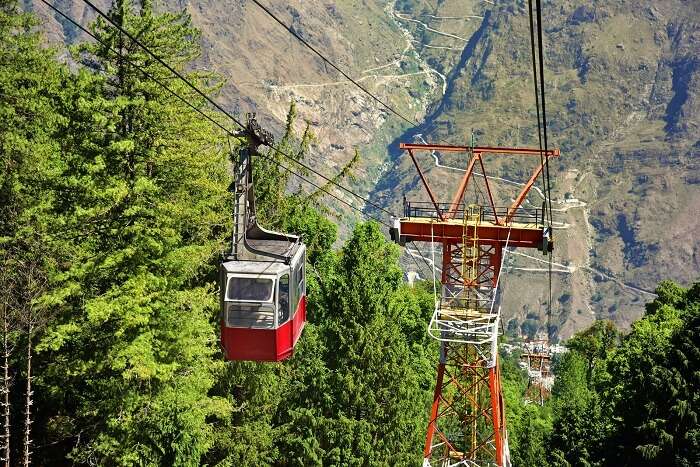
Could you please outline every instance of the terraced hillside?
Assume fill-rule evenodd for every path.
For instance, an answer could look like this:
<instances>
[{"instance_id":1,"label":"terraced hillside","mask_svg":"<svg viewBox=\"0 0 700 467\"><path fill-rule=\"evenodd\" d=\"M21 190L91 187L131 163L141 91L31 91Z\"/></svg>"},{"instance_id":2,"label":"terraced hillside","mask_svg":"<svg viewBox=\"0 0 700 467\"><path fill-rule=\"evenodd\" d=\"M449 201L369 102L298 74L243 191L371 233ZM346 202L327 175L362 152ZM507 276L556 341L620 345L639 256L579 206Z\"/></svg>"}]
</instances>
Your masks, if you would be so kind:
<instances>
[{"instance_id":1,"label":"terraced hillside","mask_svg":"<svg viewBox=\"0 0 700 467\"><path fill-rule=\"evenodd\" d=\"M561 147L563 156L552 168L558 226L552 325L564 337L596 318L610 318L624 326L639 316L648 292L659 279L669 277L685 283L695 279L700 268L698 229L700 221L699 130L700 11L697 2L676 0L602 1L563 0L545 3L545 28L547 105L551 146ZM473 130L481 144L536 145L535 108L531 72L527 13L525 1L402 0L387 2L368 0L266 2L288 24L380 97L420 125L410 127L381 108L308 51L250 1L167 1L160 2L163 8L186 8L202 31L204 52L197 66L215 70L228 79L218 98L235 112L258 111L272 127L280 127L291 98L296 101L301 118L309 121L318 136L313 163L329 174L352 157L354 146L362 150L363 160L356 172L356 187L398 212L402 196L423 197L414 170L396 148L398 141L422 140L464 143ZM536 332L544 324L548 291L544 258L512 254L503 283L508 290L502 311L512 331ZM424 158L425 168L444 195L467 161L438 155ZM505 202L527 175L528 166L508 164L491 174L500 199ZM57 19L38 1L26 2L41 15L52 40L70 44L81 36ZM85 23L95 16L79 2L55 2ZM339 209L339 221L348 224L357 217ZM428 275L406 255L406 266ZM528 202L537 207L542 202L535 191Z\"/></svg>"}]
</instances>

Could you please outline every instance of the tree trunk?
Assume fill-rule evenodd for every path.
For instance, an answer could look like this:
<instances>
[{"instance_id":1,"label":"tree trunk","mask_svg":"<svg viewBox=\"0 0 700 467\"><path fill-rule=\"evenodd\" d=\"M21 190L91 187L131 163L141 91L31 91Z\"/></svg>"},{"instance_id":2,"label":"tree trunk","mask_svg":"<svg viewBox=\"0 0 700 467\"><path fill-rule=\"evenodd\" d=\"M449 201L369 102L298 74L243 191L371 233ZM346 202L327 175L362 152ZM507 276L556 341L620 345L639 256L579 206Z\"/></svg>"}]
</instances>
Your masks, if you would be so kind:
<instances>
[{"instance_id":1,"label":"tree trunk","mask_svg":"<svg viewBox=\"0 0 700 467\"><path fill-rule=\"evenodd\" d=\"M3 383L2 388L3 398L1 403L3 411L3 432L2 437L3 441L2 450L3 453L1 459L5 467L10 467L10 407L9 402L10 386L9 363L10 350L9 339L9 319L7 306L3 305Z\"/></svg>"},{"instance_id":2,"label":"tree trunk","mask_svg":"<svg viewBox=\"0 0 700 467\"><path fill-rule=\"evenodd\" d=\"M32 422L31 407L33 405L32 376L32 369L31 365L32 359L32 345L33 323L31 316L28 325L27 359L26 389L25 412L25 419L24 448L24 456L23 454L24 467L29 467L31 464L31 426Z\"/></svg>"}]
</instances>

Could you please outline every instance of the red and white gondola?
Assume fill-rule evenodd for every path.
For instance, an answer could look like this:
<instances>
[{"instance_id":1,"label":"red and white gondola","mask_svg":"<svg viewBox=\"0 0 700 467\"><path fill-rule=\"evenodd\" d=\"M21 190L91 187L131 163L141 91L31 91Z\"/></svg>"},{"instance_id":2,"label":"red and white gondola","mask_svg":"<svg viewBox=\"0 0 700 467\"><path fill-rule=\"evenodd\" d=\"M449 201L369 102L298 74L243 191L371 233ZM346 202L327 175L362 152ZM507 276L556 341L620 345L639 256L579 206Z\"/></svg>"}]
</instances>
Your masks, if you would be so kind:
<instances>
[{"instance_id":1,"label":"red and white gondola","mask_svg":"<svg viewBox=\"0 0 700 467\"><path fill-rule=\"evenodd\" d=\"M234 185L234 228L231 253L224 257L220 267L221 344L226 360L279 361L291 356L306 322L306 288L305 271L306 249L300 237L266 230L258 225L255 214L255 199L251 158L256 152L256 147L262 143L259 126L250 118L247 135L251 147L240 151L236 167L236 179Z\"/></svg>"}]
</instances>

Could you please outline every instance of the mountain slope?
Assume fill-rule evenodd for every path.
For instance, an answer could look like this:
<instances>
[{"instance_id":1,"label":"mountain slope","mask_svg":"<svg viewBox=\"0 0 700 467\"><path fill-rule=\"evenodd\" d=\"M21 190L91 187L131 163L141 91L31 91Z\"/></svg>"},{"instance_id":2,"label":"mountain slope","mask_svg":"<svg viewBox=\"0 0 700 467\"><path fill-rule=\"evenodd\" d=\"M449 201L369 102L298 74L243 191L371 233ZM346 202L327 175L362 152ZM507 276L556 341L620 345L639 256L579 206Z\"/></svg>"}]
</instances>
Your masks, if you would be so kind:
<instances>
[{"instance_id":1,"label":"mountain slope","mask_svg":"<svg viewBox=\"0 0 700 467\"><path fill-rule=\"evenodd\" d=\"M166 9L186 8L201 29L205 52L196 66L217 71L228 80L218 99L234 112L258 111L269 126L279 129L291 99L295 99L301 120L308 120L318 136L312 163L328 176L351 158L354 146L360 148L364 157L356 172L355 188L400 213L402 194L414 199L424 197L413 167L397 150L397 142L421 139L464 144L473 130L480 144L537 146L526 2L399 0L391 3L369 0L266 2L281 19L408 118L423 122L414 128L395 118L322 62L249 1L168 1L160 3ZM700 49L698 2L673 0L631 2L567 0L544 5L548 129L550 146L562 148L562 158L552 165L556 220L560 222L555 255L553 325L564 338L596 318L611 318L624 327L639 316L649 291L661 277L686 283L698 276L700 240L692 234L700 227L700 179L697 175ZM534 332L547 321L548 283L543 259L512 254L503 283L507 290L503 311L510 328ZM74 42L82 37L36 1L27 3L40 14L52 41ZM442 197L452 190L460 172L435 165L433 158L425 157L424 166ZM517 183L525 180L531 164L495 165L492 174ZM85 24L95 16L79 2L56 2ZM493 180L498 199L507 202L516 186ZM358 220L337 204L328 203L344 225ZM439 155L441 165L464 167L466 160ZM538 208L542 200L535 191L528 201ZM336 193L360 207L361 203L345 194ZM419 269L407 256L407 268Z\"/></svg>"},{"instance_id":2,"label":"mountain slope","mask_svg":"<svg viewBox=\"0 0 700 467\"><path fill-rule=\"evenodd\" d=\"M561 147L563 156L552 168L557 210L555 218L570 227L559 231L555 260L568 267L567 271L556 272L552 323L566 336L595 317L612 319L625 326L640 315L642 302L650 296L626 285L649 290L664 276L686 283L698 277L700 240L691 234L699 228L700 192L697 177L699 94L699 11L693 2L567 2L547 6L544 17L546 57L547 109L550 147ZM422 127L403 136L408 140L418 133L429 140L462 143L473 128L484 145L537 145L526 3L501 3L485 15L482 26L462 55L463 66L451 76L446 97L437 104ZM506 319L545 321L546 273L517 272L505 281L511 290L504 311ZM411 164L398 157L394 176L378 186L377 195L413 190L422 197ZM455 181L459 174L433 165L426 159L429 178ZM502 177L523 181L527 173L509 164L499 171ZM514 266L532 268L545 266L531 259L515 256ZM467 162L441 157L441 164L464 166ZM542 201L534 193L530 201L537 206ZM511 192L501 185L503 200Z\"/></svg>"}]
</instances>

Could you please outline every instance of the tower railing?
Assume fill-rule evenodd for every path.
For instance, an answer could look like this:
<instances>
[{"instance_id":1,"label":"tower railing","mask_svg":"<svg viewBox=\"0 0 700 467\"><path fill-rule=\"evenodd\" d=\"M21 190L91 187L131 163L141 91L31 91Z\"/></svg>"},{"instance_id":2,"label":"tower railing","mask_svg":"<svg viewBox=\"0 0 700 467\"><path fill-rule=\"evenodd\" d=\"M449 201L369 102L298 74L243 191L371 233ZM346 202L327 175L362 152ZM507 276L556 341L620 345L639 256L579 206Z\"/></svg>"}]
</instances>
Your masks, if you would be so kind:
<instances>
[{"instance_id":1,"label":"tower railing","mask_svg":"<svg viewBox=\"0 0 700 467\"><path fill-rule=\"evenodd\" d=\"M540 227L545 226L542 219L543 211L539 208L531 208L521 207L514 209L507 207L496 207L495 209L489 206L481 206L481 213L480 222L489 222L496 223L496 219L502 222L506 219L508 214L511 213L510 220L506 225L513 223L532 225L536 227ZM440 219L435 206L432 202L422 202L410 201L404 200L404 217L411 218L417 218ZM468 207L460 206L453 210L454 216L451 218L462 220L468 211ZM444 213L450 211L454 206L449 203L437 203L437 207Z\"/></svg>"}]
</instances>

